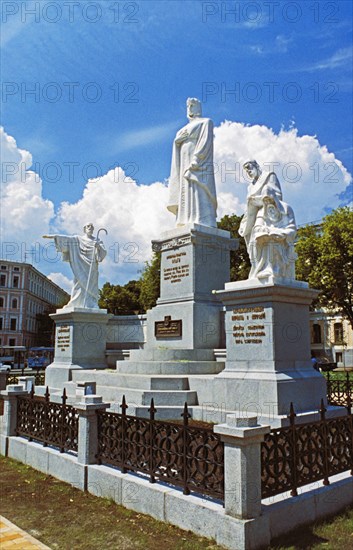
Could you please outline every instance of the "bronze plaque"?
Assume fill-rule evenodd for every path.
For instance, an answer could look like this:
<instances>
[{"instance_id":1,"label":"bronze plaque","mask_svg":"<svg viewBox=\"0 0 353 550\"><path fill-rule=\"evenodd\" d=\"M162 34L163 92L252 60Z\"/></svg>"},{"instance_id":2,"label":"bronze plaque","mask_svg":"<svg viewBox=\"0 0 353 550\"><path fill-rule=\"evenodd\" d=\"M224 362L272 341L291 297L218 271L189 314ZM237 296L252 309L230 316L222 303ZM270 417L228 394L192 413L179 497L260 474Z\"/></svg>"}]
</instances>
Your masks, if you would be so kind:
<instances>
[{"instance_id":1,"label":"bronze plaque","mask_svg":"<svg viewBox=\"0 0 353 550\"><path fill-rule=\"evenodd\" d=\"M165 316L163 321L159 321L155 322L155 338L174 337L182 337L182 320L171 320L171 316Z\"/></svg>"}]
</instances>

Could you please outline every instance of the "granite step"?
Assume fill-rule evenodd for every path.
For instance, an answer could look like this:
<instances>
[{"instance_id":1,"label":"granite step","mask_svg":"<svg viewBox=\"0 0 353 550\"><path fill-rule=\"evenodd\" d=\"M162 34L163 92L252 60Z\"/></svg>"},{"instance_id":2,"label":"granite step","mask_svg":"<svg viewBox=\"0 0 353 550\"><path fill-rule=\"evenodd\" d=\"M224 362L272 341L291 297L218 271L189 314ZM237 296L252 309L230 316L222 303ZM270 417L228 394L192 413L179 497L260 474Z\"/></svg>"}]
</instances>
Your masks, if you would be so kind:
<instances>
[{"instance_id":1,"label":"granite step","mask_svg":"<svg viewBox=\"0 0 353 550\"><path fill-rule=\"evenodd\" d=\"M190 361L186 360L172 361L135 361L131 359L127 361L117 361L116 366L116 370L121 374L146 374L181 375L204 374L219 374L225 367L225 363L220 361Z\"/></svg>"},{"instance_id":2,"label":"granite step","mask_svg":"<svg viewBox=\"0 0 353 550\"><path fill-rule=\"evenodd\" d=\"M214 350L212 349L183 349L167 348L159 347L161 348L141 349L138 350L134 349L130 350L130 357L131 361L177 361L181 360L188 361L215 361Z\"/></svg>"},{"instance_id":3,"label":"granite step","mask_svg":"<svg viewBox=\"0 0 353 550\"><path fill-rule=\"evenodd\" d=\"M100 371L73 371L72 378L74 382L83 381L95 381L97 385L117 387L124 387L133 389L156 390L188 390L189 389L188 377L184 376L166 375L153 376L142 374L127 374L114 371Z\"/></svg>"},{"instance_id":4,"label":"granite step","mask_svg":"<svg viewBox=\"0 0 353 550\"><path fill-rule=\"evenodd\" d=\"M176 390L172 391L166 390L148 390L134 389L122 387L115 387L98 385L97 388L96 393L101 396L105 402L121 404L124 395L129 408L140 405L150 406L151 400L153 397L155 406L161 406L165 405L174 406L183 406L185 402L189 405L197 405L197 392L189 390ZM130 410L128 414L132 414Z\"/></svg>"}]
</instances>

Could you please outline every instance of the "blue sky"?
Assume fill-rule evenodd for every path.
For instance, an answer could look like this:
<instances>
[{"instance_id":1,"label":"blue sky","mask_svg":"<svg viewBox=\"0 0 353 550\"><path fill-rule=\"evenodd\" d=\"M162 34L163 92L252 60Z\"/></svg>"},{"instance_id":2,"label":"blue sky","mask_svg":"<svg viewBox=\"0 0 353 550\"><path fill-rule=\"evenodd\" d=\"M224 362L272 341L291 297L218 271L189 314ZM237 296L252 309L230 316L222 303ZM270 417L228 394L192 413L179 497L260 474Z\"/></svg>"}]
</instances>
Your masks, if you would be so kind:
<instances>
[{"instance_id":1,"label":"blue sky","mask_svg":"<svg viewBox=\"0 0 353 550\"><path fill-rule=\"evenodd\" d=\"M131 2L125 1L59 2L42 0L37 2L3 1L2 6L2 123L6 133L15 139L18 147L32 154L32 170L40 175L42 182L41 197L53 204L53 222L62 202L76 204L83 198L88 178L106 174L113 166L119 166L139 184L147 185L164 181L169 175L172 142L175 132L185 123L185 99L191 95L203 100L204 115L213 118L216 127L226 120L251 126L263 125L277 133L282 129L295 128L299 136L313 136L352 174L352 3L348 1L324 2L299 1L291 2L253 2L151 1ZM348 180L339 190L347 203L351 189L344 191ZM323 210L331 204L322 204Z\"/></svg>"}]
</instances>

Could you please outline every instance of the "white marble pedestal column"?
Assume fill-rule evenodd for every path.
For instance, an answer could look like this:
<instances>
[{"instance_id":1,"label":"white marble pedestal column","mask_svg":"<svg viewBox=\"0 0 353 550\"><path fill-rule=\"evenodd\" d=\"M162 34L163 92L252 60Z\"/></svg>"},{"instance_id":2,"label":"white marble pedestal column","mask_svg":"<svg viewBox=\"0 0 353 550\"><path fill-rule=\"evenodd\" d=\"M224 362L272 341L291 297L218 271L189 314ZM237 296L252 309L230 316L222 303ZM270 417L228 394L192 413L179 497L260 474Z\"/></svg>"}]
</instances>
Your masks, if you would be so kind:
<instances>
[{"instance_id":1,"label":"white marble pedestal column","mask_svg":"<svg viewBox=\"0 0 353 550\"><path fill-rule=\"evenodd\" d=\"M317 291L310 289L306 283L281 279L272 279L262 282L256 279L232 283L227 283L224 290L216 292L226 306L226 333L227 355L225 370L215 378L214 395L226 410L233 410L244 416L257 415L261 421L275 425L286 424L291 401L293 402L296 413L301 414L308 420L319 409L321 398L326 404L326 382L323 376L312 368L310 352L309 307L312 301L317 295ZM333 414L336 408L330 408Z\"/></svg>"},{"instance_id":2,"label":"white marble pedestal column","mask_svg":"<svg viewBox=\"0 0 353 550\"><path fill-rule=\"evenodd\" d=\"M107 368L105 355L106 349L106 340L108 320L113 316L105 310L99 309L76 308L67 310L64 308L51 315L54 320L56 325L55 338L55 349L54 362L46 368L45 385L51 388L62 388L64 383L72 379L72 370L83 369L100 369Z\"/></svg>"}]
</instances>

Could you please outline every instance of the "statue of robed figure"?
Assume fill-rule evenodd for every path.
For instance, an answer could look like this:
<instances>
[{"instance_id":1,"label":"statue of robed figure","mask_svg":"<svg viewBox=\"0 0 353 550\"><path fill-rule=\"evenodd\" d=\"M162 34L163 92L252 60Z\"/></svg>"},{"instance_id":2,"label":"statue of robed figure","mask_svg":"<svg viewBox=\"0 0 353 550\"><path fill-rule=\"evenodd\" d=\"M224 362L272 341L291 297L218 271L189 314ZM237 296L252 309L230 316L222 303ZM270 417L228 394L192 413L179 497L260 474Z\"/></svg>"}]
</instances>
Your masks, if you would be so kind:
<instances>
[{"instance_id":1,"label":"statue of robed figure","mask_svg":"<svg viewBox=\"0 0 353 550\"><path fill-rule=\"evenodd\" d=\"M171 172L169 180L169 201L167 207L176 217L176 226L180 227L190 223L195 223L216 228L216 217L217 203L214 174L213 155L213 123L210 119L201 117L201 102L195 98L188 98L187 103L187 114L189 123L178 131L174 140L172 157Z\"/></svg>"},{"instance_id":2,"label":"statue of robed figure","mask_svg":"<svg viewBox=\"0 0 353 550\"><path fill-rule=\"evenodd\" d=\"M102 230L108 232L104 229L100 229L97 234L97 238L93 237L94 225L90 222L84 225L84 235L44 235L43 238L48 238L53 239L57 250L62 253L63 261L69 262L71 268L74 276L74 282L71 294L71 299L65 307L65 309L82 308L89 308L98 309L98 263L104 259L107 253L103 243L99 238L99 232Z\"/></svg>"}]
</instances>

